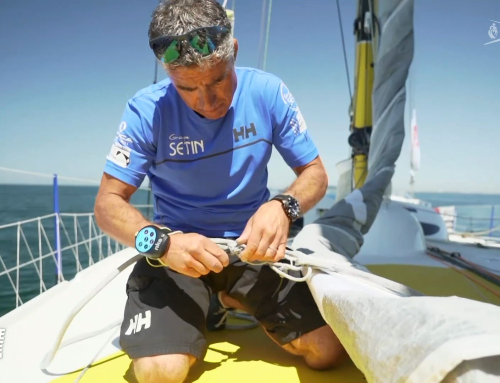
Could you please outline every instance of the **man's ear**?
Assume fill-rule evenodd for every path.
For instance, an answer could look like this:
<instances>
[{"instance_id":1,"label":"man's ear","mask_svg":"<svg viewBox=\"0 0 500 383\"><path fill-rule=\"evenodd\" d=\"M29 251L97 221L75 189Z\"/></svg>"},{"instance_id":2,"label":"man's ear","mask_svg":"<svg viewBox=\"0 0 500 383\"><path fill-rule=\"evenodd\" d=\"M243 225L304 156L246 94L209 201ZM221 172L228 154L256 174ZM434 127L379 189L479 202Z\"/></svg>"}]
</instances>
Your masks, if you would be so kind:
<instances>
[{"instance_id":1,"label":"man's ear","mask_svg":"<svg viewBox=\"0 0 500 383\"><path fill-rule=\"evenodd\" d=\"M238 41L235 37L234 39L234 56L233 60L236 61L237 56L238 52Z\"/></svg>"}]
</instances>

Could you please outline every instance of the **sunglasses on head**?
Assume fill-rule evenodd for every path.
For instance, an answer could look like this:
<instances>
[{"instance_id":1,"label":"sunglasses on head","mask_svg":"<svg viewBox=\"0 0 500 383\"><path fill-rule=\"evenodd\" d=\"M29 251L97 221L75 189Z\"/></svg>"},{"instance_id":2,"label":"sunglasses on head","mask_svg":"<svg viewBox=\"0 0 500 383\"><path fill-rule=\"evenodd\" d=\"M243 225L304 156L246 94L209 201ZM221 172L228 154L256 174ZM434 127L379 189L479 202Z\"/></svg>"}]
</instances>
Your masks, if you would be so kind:
<instances>
[{"instance_id":1,"label":"sunglasses on head","mask_svg":"<svg viewBox=\"0 0 500 383\"><path fill-rule=\"evenodd\" d=\"M229 31L225 26L212 26L210 27L204 27L195 29L185 34L174 36L163 36L150 40L149 44L151 48L155 53L159 50L165 49L160 59L162 62L167 64L173 62L181 56L183 48L183 44L180 43L186 40L193 49L204 56L208 55L215 51L222 40L221 36Z\"/></svg>"}]
</instances>

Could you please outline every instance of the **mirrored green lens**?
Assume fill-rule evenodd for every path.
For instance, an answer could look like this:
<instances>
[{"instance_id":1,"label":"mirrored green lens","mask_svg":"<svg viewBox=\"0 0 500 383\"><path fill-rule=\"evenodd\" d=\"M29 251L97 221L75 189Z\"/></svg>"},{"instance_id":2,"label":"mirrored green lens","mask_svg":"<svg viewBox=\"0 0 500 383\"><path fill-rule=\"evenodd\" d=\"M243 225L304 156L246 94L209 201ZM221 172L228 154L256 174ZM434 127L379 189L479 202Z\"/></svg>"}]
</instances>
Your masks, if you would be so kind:
<instances>
[{"instance_id":1,"label":"mirrored green lens","mask_svg":"<svg viewBox=\"0 0 500 383\"><path fill-rule=\"evenodd\" d=\"M165 63L169 63L175 60L180 57L179 46L180 45L177 40L173 40L169 46L167 48L163 55L162 60Z\"/></svg>"},{"instance_id":2,"label":"mirrored green lens","mask_svg":"<svg viewBox=\"0 0 500 383\"><path fill-rule=\"evenodd\" d=\"M203 42L199 35L197 35L189 41L192 47L200 53L205 55L210 53L209 50L208 45L206 41L203 44Z\"/></svg>"}]
</instances>

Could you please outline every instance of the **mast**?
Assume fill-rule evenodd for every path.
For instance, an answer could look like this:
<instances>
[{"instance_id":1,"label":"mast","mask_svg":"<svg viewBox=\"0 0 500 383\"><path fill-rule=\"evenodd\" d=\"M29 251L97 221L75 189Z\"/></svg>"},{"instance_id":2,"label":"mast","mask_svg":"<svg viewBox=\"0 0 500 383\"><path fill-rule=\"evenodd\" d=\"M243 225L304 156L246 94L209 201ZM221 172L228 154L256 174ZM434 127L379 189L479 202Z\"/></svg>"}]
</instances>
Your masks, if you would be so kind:
<instances>
[{"instance_id":1,"label":"mast","mask_svg":"<svg viewBox=\"0 0 500 383\"><path fill-rule=\"evenodd\" d=\"M368 171L368 160L370 141L373 126L372 107L372 95L374 80L374 66L378 29L375 16L378 5L378 0L358 0L357 15L354 24L354 33L356 37L355 66L355 77L354 96L352 101L351 124L350 129L349 144L352 149L351 153L352 161L352 179L351 190L360 188L365 182Z\"/></svg>"},{"instance_id":2,"label":"mast","mask_svg":"<svg viewBox=\"0 0 500 383\"><path fill-rule=\"evenodd\" d=\"M405 134L405 124L406 82L414 51L413 14L413 0L359 0L355 29L357 39L356 58L355 92L352 101L350 144L352 148L352 157L338 164L339 178L336 203L312 224L322 225L322 233L329 232L329 241L345 254L351 257L355 256L363 243L363 235L369 231L376 217L395 170L395 164L401 152ZM355 182L356 188L351 190Z\"/></svg>"}]
</instances>

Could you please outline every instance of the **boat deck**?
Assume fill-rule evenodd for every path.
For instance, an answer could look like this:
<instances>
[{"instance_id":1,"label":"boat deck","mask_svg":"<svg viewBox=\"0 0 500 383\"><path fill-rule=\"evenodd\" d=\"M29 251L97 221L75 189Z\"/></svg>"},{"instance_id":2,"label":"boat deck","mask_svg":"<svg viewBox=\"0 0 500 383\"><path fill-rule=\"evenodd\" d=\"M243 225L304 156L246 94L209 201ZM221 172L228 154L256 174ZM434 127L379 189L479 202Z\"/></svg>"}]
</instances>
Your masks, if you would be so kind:
<instances>
[{"instance_id":1,"label":"boat deck","mask_svg":"<svg viewBox=\"0 0 500 383\"><path fill-rule=\"evenodd\" d=\"M245 382L270 382L277 383L312 382L317 383L328 382L333 383L338 382L346 383L365 382L363 374L348 360L334 370L324 371L315 371L307 367L301 357L294 356L283 350L264 334L261 328L257 328L250 330L226 330L219 332L206 334L210 345L205 359L193 367L186 382L226 382L230 381ZM136 383L132 370L131 361L123 352L118 352L96 363L83 377L80 382L127 382ZM53 383L74 382L81 370L53 380Z\"/></svg>"}]
</instances>

